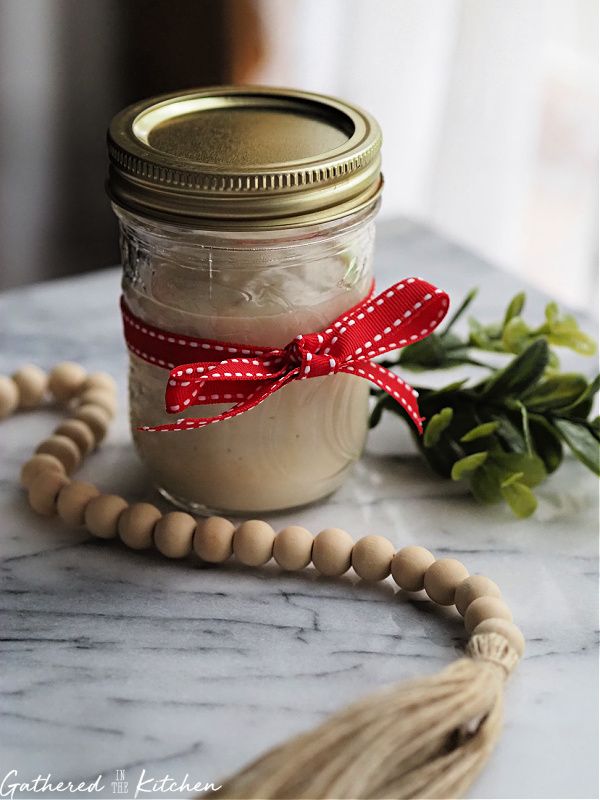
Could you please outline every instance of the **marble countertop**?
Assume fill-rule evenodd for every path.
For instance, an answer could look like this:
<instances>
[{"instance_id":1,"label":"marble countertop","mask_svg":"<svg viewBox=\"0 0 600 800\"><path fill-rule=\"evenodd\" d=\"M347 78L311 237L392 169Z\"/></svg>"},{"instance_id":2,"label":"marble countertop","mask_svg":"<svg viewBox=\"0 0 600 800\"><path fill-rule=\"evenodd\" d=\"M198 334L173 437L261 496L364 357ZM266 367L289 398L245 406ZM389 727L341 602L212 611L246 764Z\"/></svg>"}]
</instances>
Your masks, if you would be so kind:
<instances>
[{"instance_id":1,"label":"marble countertop","mask_svg":"<svg viewBox=\"0 0 600 800\"><path fill-rule=\"evenodd\" d=\"M2 581L0 773L17 770L19 782L50 772L55 780L92 780L102 772L108 797L131 796L141 775L210 783L292 734L316 723L327 713L386 683L435 671L454 660L461 645L461 625L453 616L436 613L428 602L409 601L389 583L375 588L348 578L333 582L313 576L281 576L276 570L204 569L130 551L64 530L59 521L41 520L29 511L15 479L20 465L56 421L52 411L41 411L2 422L0 476ZM500 584L528 641L526 657L507 687L505 732L496 751L469 796L481 798L581 798L598 796L598 668L597 645L598 581L598 481L571 459L539 489L540 506L535 518L518 522L502 507L479 507L459 486L433 477L415 454L404 428L389 418L370 435L367 452L346 485L325 504L274 519L276 528L294 520L314 531L333 524L348 529L356 538L367 533L384 533L399 547L413 542L464 561L471 572L484 572ZM126 360L117 312L119 273L113 269L76 278L23 288L0 295L0 373L9 373L26 360L47 367L66 358L80 361L91 370L105 369L117 377L125 409ZM376 257L379 283L418 273L445 287L456 300L473 285L482 286L476 313L483 319L498 318L508 297L521 287L518 280L425 229L409 223L382 224ZM101 450L88 461L81 475L130 499L155 498L131 447L124 409ZM117 770L125 770L127 794L112 794ZM530 290L532 314L541 313L544 297ZM190 796L184 792L141 796Z\"/></svg>"}]
</instances>

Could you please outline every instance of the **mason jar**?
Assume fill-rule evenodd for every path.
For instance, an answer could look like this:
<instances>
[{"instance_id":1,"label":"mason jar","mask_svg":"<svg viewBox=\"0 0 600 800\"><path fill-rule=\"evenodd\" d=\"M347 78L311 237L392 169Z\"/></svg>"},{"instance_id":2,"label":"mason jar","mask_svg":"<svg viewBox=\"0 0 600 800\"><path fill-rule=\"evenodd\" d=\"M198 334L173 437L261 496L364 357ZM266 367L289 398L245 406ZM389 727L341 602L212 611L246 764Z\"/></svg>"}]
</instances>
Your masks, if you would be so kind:
<instances>
[{"instance_id":1,"label":"mason jar","mask_svg":"<svg viewBox=\"0 0 600 800\"><path fill-rule=\"evenodd\" d=\"M284 347L298 335L320 331L368 295L372 287L374 224L381 188L379 126L367 113L338 100L308 93L268 88L221 87L152 99L126 109L115 117L109 131L110 173L108 187L119 222L123 270L123 297L129 311L145 324L175 334L251 346ZM163 400L170 370L130 350L129 394L131 428L135 446L158 490L176 505L195 512L263 513L307 504L329 495L341 485L363 448L367 432L369 383L346 373L290 382L244 414L197 429L162 432L141 430L174 421ZM176 417L213 417L233 403L189 407Z\"/></svg>"}]
</instances>

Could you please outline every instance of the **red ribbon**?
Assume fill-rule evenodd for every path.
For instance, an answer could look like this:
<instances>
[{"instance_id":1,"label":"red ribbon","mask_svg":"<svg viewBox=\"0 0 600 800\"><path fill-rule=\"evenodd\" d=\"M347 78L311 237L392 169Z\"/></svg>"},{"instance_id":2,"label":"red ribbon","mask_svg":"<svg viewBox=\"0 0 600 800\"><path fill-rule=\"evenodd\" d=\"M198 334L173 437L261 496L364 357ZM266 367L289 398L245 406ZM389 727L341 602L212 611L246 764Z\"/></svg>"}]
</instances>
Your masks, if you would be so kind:
<instances>
[{"instance_id":1,"label":"red ribbon","mask_svg":"<svg viewBox=\"0 0 600 800\"><path fill-rule=\"evenodd\" d=\"M237 416L258 405L288 382L341 373L351 374L371 381L398 401L421 433L423 420L419 415L415 391L393 372L374 362L372 358L423 339L437 327L448 310L449 298L444 291L419 278L406 278L375 297L370 296L336 320L324 331L299 335L283 349L194 338L164 331L149 325L132 314L122 297L121 303L126 343L131 352L150 363L171 370L165 395L167 413L180 413L190 406L235 403L230 409L212 417L179 419L174 423L140 428L146 431L190 430Z\"/></svg>"}]
</instances>

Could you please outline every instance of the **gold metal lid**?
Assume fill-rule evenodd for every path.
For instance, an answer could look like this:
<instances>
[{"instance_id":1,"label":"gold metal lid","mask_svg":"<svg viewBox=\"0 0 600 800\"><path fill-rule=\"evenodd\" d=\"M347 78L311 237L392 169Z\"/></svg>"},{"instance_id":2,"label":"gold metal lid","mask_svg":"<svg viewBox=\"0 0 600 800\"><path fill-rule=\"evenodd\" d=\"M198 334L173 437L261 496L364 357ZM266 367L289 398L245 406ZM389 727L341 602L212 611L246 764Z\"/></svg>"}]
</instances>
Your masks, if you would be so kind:
<instances>
[{"instance_id":1,"label":"gold metal lid","mask_svg":"<svg viewBox=\"0 0 600 800\"><path fill-rule=\"evenodd\" d=\"M382 185L380 166L381 131L377 123L368 113L334 98L295 90L266 87L231 86L206 88L152 98L126 108L113 118L108 133L109 166L108 193L118 205L149 217L209 228L226 227L240 229L291 227L336 219L367 206L378 196Z\"/></svg>"}]
</instances>

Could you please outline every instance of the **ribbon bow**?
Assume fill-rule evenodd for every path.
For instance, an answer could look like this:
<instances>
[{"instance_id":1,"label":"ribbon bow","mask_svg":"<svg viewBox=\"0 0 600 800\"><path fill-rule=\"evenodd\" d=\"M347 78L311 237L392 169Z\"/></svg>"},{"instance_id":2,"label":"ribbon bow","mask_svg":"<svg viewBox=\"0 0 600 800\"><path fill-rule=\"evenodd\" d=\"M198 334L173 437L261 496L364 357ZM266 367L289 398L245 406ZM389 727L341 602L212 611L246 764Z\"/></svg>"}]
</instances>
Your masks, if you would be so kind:
<instances>
[{"instance_id":1,"label":"ribbon bow","mask_svg":"<svg viewBox=\"0 0 600 800\"><path fill-rule=\"evenodd\" d=\"M171 370L166 390L166 410L170 413L180 413L192 405L213 405L219 403L235 403L230 409L211 417L178 419L175 423L140 428L146 431L190 430L237 416L258 405L289 382L342 373L351 374L369 380L392 396L401 404L420 432L423 428L414 390L393 372L374 362L372 358L423 339L437 327L447 312L450 300L444 291L419 278L406 278L375 297L370 296L335 321L323 331L299 335L284 348L271 348L186 337L150 326L132 314L123 298L121 302L126 342L131 352L149 362Z\"/></svg>"}]
</instances>

